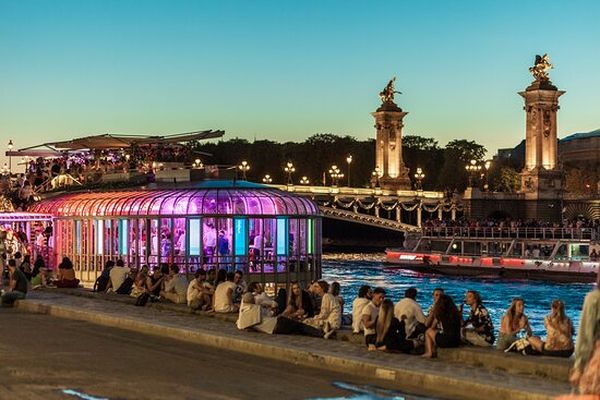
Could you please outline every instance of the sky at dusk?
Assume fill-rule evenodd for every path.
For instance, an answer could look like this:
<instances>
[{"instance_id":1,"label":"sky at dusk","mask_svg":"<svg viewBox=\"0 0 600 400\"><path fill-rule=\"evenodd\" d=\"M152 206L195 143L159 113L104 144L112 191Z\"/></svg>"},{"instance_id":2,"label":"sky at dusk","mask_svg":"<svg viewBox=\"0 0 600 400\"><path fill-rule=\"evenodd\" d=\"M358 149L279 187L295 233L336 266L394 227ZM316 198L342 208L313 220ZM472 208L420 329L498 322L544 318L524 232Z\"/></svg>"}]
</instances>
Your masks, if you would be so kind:
<instances>
[{"instance_id":1,"label":"sky at dusk","mask_svg":"<svg viewBox=\"0 0 600 400\"><path fill-rule=\"evenodd\" d=\"M379 105L378 93L392 76L397 76L397 102L406 112L405 133L437 138L442 146L454 137L475 140L485 145L491 155L498 147L512 147L524 137L523 101L517 93L533 81L528 69L537 53L547 52L556 68L550 72L553 83L567 92L561 99L559 137L600 128L599 98L600 32L600 2L596 1L258 1L140 1L134 0L20 1L0 0L0 141L14 140L17 149L42 142L103 133L166 134L205 129L224 129L227 137L300 141L316 133L348 134L363 139L375 136L371 114Z\"/></svg>"}]
</instances>

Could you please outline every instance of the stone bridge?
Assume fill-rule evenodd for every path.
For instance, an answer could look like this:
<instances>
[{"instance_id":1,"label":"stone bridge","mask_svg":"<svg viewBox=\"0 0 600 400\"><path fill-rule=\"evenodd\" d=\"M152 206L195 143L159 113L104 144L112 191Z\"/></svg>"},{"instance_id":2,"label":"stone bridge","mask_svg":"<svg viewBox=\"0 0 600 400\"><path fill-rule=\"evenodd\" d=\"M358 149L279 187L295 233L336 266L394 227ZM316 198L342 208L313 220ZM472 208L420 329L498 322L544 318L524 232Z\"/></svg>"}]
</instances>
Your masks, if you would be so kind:
<instances>
[{"instance_id":1,"label":"stone bridge","mask_svg":"<svg viewBox=\"0 0 600 400\"><path fill-rule=\"evenodd\" d=\"M394 191L377 188L372 189L366 188L334 187L299 185L269 185L283 191L293 192L299 195L309 197L318 203L323 217L356 223L390 230L406 232L420 232L423 219L423 212L427 212L425 218L450 219L454 220L463 209L460 199L453 197L447 197L441 192L402 190Z\"/></svg>"}]
</instances>

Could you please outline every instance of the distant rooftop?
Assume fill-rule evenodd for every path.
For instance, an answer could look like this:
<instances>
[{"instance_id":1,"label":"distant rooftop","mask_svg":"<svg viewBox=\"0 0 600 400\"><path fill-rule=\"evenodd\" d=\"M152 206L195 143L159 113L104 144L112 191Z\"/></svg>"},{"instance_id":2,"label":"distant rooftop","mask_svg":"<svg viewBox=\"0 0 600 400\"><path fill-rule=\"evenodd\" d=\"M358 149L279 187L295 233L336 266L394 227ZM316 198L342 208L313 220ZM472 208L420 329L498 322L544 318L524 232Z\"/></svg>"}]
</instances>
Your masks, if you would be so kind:
<instances>
[{"instance_id":1,"label":"distant rooftop","mask_svg":"<svg viewBox=\"0 0 600 400\"><path fill-rule=\"evenodd\" d=\"M593 131L587 132L575 133L568 136L562 139L560 139L560 142L566 142L574 140L585 139L595 137L600 137L600 129L598 129Z\"/></svg>"}]
</instances>

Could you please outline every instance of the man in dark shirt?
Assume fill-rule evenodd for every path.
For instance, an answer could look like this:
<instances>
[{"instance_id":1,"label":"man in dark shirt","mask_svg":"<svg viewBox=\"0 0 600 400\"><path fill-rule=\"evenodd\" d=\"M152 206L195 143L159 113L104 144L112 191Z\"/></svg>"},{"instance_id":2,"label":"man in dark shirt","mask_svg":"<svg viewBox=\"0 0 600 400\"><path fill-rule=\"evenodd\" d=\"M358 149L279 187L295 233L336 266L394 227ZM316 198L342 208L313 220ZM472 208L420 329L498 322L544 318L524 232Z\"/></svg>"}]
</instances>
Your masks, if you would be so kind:
<instances>
[{"instance_id":1,"label":"man in dark shirt","mask_svg":"<svg viewBox=\"0 0 600 400\"><path fill-rule=\"evenodd\" d=\"M465 302L470 308L469 316L464 322L463 336L465 341L476 346L491 346L495 340L493 323L487 309L483 305L479 292L472 290L468 290L465 296Z\"/></svg>"},{"instance_id":2,"label":"man in dark shirt","mask_svg":"<svg viewBox=\"0 0 600 400\"><path fill-rule=\"evenodd\" d=\"M10 259L8 263L9 268L10 280L10 290L2 295L1 300L2 306L12 306L17 299L25 299L28 288L28 281L24 273L18 268L17 268L15 259Z\"/></svg>"}]
</instances>

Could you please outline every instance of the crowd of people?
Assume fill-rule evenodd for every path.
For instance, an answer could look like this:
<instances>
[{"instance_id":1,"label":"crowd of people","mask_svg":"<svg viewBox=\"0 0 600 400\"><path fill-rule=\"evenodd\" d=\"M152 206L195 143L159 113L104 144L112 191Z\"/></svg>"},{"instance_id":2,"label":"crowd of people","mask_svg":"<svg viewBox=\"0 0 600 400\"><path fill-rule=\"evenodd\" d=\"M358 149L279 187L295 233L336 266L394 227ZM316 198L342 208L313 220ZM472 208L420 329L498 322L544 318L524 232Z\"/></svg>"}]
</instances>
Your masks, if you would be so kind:
<instances>
[{"instance_id":1,"label":"crowd of people","mask_svg":"<svg viewBox=\"0 0 600 400\"><path fill-rule=\"evenodd\" d=\"M502 318L497 332L480 293L474 290L468 290L459 305L441 287L432 291L432 304L425 312L418 301L418 289L413 287L405 290L404 297L395 302L386 297L386 289L379 287L361 286L353 302L351 314L344 315L344 301L340 294L341 287L338 282L315 281L303 289L298 282L292 282L288 292L282 287L272 299L258 282L245 283L243 271L229 272L223 269L198 269L190 281L180 271L177 265L161 264L151 272L147 266L137 269L127 267L122 260L107 262L93 289L98 292L108 292L135 297L137 306L144 306L148 302L168 302L185 305L191 309L217 313L237 313L237 329L256 331L271 334L299 334L325 338L333 337L344 325L351 327L353 333L363 335L367 350L418 355L427 358L437 357L438 348L452 348L466 345L495 348L500 351L568 358L575 354L575 362L571 379L584 393L600 393L600 386L597 374L600 369L600 289L595 289L585 297L576 345L573 340L573 324L566 314L564 301L557 299L551 301L548 314L544 318L546 339L533 335L522 298L514 298ZM28 256L15 255L9 259L4 255L0 260L7 268L9 285L2 295L2 305L9 305L19 299L24 299L29 286L50 286L75 288L80 285L74 274L72 262L66 257L60 263L56 277L52 279L44 267L43 258L38 258L32 268Z\"/></svg>"},{"instance_id":2,"label":"crowd of people","mask_svg":"<svg viewBox=\"0 0 600 400\"><path fill-rule=\"evenodd\" d=\"M542 220L530 219L525 220L506 218L501 219L493 218L472 219L464 218L458 218L454 220L448 219L428 219L424 221L422 226L425 228L507 228L515 229L520 228L570 228L574 229L591 228L597 230L600 228L600 220L592 220L580 217L573 219L565 219L561 222L554 222Z\"/></svg>"},{"instance_id":3,"label":"crowd of people","mask_svg":"<svg viewBox=\"0 0 600 400\"><path fill-rule=\"evenodd\" d=\"M16 209L25 209L34 199L36 193L43 191L76 184L95 183L99 182L105 174L135 171L146 174L152 174L160 163L174 162L188 164L192 164L194 155L190 147L178 144L153 144L155 145L132 146L125 152L118 150L108 150L92 152L87 151L67 154L58 157L50 158L41 157L29 159L25 164L25 173L0 175L0 192L9 194Z\"/></svg>"}]
</instances>

